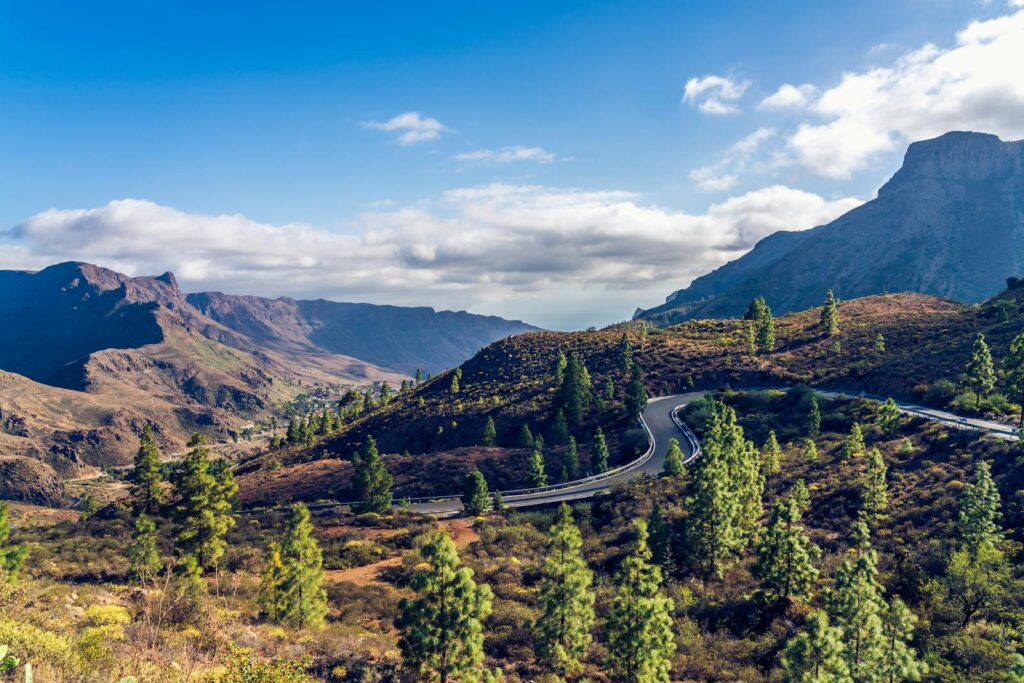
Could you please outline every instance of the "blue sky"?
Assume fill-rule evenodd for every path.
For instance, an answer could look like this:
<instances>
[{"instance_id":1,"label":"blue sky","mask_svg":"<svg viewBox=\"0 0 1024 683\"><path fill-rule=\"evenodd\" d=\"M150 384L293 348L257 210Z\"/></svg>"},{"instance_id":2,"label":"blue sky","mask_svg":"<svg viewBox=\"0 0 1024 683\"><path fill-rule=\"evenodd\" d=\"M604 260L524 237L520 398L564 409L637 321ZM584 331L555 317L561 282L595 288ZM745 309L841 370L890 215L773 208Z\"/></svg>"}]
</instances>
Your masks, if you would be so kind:
<instances>
[{"instance_id":1,"label":"blue sky","mask_svg":"<svg viewBox=\"0 0 1024 683\"><path fill-rule=\"evenodd\" d=\"M1018 7L1001 3L901 0L837 3L775 2L477 2L309 3L6 3L0 9L0 227L0 266L30 268L63 258L91 260L139 274L174 268L186 288L429 305L520 317L550 327L577 327L622 319L745 249L775 228L808 228L866 200L895 169L908 140L966 126L1019 138L1024 76L985 60L1005 60L1021 37ZM932 79L948 91L938 112L929 92L904 92Z\"/></svg>"}]
</instances>

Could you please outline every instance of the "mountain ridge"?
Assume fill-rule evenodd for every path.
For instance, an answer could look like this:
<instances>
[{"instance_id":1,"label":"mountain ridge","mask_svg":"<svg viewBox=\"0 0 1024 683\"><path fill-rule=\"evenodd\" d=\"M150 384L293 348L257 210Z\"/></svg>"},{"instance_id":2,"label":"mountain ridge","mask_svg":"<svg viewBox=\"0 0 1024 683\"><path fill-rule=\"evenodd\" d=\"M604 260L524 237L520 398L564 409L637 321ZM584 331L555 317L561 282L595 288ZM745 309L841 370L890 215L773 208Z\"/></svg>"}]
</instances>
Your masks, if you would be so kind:
<instances>
[{"instance_id":1,"label":"mountain ridge","mask_svg":"<svg viewBox=\"0 0 1024 683\"><path fill-rule=\"evenodd\" d=\"M273 417L292 399L316 386L337 389L386 381L396 385L413 370L396 371L350 355L335 352L306 338L314 329L292 320L268 329L263 337L248 336L245 326L223 324L192 304L170 271L159 276L132 277L86 262L64 262L36 271L0 271L0 445L0 454L26 455L41 460L65 476L74 476L90 465L125 464L137 447L140 431L149 424L167 452L179 451L192 432L202 431L222 441L255 422ZM457 328L451 335L464 333L462 346L447 347L443 361L461 361L486 344L517 329L485 330L475 337ZM411 366L414 347L405 346L403 360ZM433 356L427 352L419 357L425 368ZM426 309L414 309L414 316L424 317ZM422 336L412 338L412 344L425 344Z\"/></svg>"},{"instance_id":2,"label":"mountain ridge","mask_svg":"<svg viewBox=\"0 0 1024 683\"><path fill-rule=\"evenodd\" d=\"M775 312L789 312L819 304L826 289L833 289L839 297L850 298L890 292L912 291L975 304L1000 291L1006 278L1024 271L1024 141L1003 141L991 134L952 131L940 137L910 144L900 169L880 188L877 197L827 224L800 232L779 232L765 238L747 254L698 279L668 297L665 304L644 311L637 316L664 325L695 318L717 318L740 315L753 297L765 296Z\"/></svg>"}]
</instances>

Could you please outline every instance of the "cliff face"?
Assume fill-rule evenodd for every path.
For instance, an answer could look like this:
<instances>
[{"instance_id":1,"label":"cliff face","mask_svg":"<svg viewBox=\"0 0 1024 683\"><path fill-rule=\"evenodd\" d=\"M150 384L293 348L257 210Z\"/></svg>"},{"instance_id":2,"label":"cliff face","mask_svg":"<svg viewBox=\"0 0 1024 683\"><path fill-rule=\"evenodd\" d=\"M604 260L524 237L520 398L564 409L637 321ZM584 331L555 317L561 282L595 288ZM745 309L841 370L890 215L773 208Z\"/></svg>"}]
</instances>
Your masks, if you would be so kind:
<instances>
[{"instance_id":1,"label":"cliff face","mask_svg":"<svg viewBox=\"0 0 1024 683\"><path fill-rule=\"evenodd\" d=\"M188 295L188 301L206 316L273 349L290 352L342 354L409 374L418 369L428 372L437 372L459 364L493 341L507 336L538 329L521 322L461 312L439 311L425 307L404 307L315 300L273 299L208 292Z\"/></svg>"},{"instance_id":2,"label":"cliff face","mask_svg":"<svg viewBox=\"0 0 1024 683\"><path fill-rule=\"evenodd\" d=\"M843 299L889 292L915 292L938 295L966 302L978 302L1000 291L1008 277L1024 272L1024 142L1004 142L988 134L955 132L910 145L900 170L879 190L878 197L827 224L801 233L781 233L765 239L746 255L670 296L665 304L638 315L665 324L693 318L729 317L741 314L753 296L764 295L775 312L787 312L818 305L829 287ZM783 234L800 236L779 239Z\"/></svg>"}]
</instances>

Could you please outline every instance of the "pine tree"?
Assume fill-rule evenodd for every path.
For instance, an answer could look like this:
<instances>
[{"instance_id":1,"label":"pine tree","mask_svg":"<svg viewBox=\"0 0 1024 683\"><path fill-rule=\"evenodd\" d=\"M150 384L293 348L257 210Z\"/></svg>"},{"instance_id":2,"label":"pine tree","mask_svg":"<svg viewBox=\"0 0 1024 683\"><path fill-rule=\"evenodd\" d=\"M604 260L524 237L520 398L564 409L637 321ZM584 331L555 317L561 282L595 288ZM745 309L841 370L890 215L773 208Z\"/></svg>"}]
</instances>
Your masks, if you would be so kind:
<instances>
[{"instance_id":1,"label":"pine tree","mask_svg":"<svg viewBox=\"0 0 1024 683\"><path fill-rule=\"evenodd\" d=\"M494 491L492 498L492 509L499 512L505 510L506 508L502 495L500 491Z\"/></svg>"},{"instance_id":2,"label":"pine tree","mask_svg":"<svg viewBox=\"0 0 1024 683\"><path fill-rule=\"evenodd\" d=\"M495 423L492 416L488 416L482 436L481 445L487 447L492 447L496 445L497 436Z\"/></svg>"},{"instance_id":3,"label":"pine tree","mask_svg":"<svg viewBox=\"0 0 1024 683\"><path fill-rule=\"evenodd\" d=\"M595 619L594 606L595 597L592 588L592 574L581 554L582 542L581 535L573 520L570 508L563 502L557 520L550 530L547 542L547 556L543 567L539 595L540 616L532 627L538 659L543 665L557 675L563 677L577 676L582 670L582 662L591 640L591 629Z\"/></svg>"},{"instance_id":4,"label":"pine tree","mask_svg":"<svg viewBox=\"0 0 1024 683\"><path fill-rule=\"evenodd\" d=\"M628 418L633 421L638 420L646 407L648 399L648 395L645 388L641 371L638 365L633 364L632 368L630 381L627 385L625 393L624 404Z\"/></svg>"},{"instance_id":5,"label":"pine tree","mask_svg":"<svg viewBox=\"0 0 1024 683\"><path fill-rule=\"evenodd\" d=\"M483 677L483 621L491 612L492 593L489 587L475 583L472 570L461 566L455 544L445 532L434 532L420 550L420 554L427 567L413 576L411 586L417 597L413 599L402 599L399 605L400 614L394 622L401 633L399 644L404 666L417 681L448 683L467 683L478 681Z\"/></svg>"},{"instance_id":6,"label":"pine tree","mask_svg":"<svg viewBox=\"0 0 1024 683\"><path fill-rule=\"evenodd\" d=\"M423 380L423 375L421 369L417 368L415 374L415 385L417 386L421 384Z\"/></svg>"},{"instance_id":7,"label":"pine tree","mask_svg":"<svg viewBox=\"0 0 1024 683\"><path fill-rule=\"evenodd\" d=\"M620 339L617 352L619 363L619 368L624 374L628 374L632 370L633 360L633 352L628 333L624 331Z\"/></svg>"},{"instance_id":8,"label":"pine tree","mask_svg":"<svg viewBox=\"0 0 1024 683\"><path fill-rule=\"evenodd\" d=\"M821 315L821 329L829 337L834 336L839 333L839 319L837 305L835 298L831 289L829 289L826 294L825 302L822 308Z\"/></svg>"},{"instance_id":9,"label":"pine tree","mask_svg":"<svg viewBox=\"0 0 1024 683\"><path fill-rule=\"evenodd\" d=\"M886 343L884 335L880 332L876 335L875 342L875 350L880 353L884 353L886 350Z\"/></svg>"},{"instance_id":10,"label":"pine tree","mask_svg":"<svg viewBox=\"0 0 1024 683\"><path fill-rule=\"evenodd\" d=\"M1015 336L1010 345L1008 355L1004 362L1005 384L1006 390L1012 400L1021 405L1021 411L1018 426L1024 428L1024 330Z\"/></svg>"},{"instance_id":11,"label":"pine tree","mask_svg":"<svg viewBox=\"0 0 1024 683\"><path fill-rule=\"evenodd\" d=\"M973 481L964 491L958 517L958 536L972 557L976 557L982 545L994 543L999 537L999 528L997 523L1000 515L1000 497L987 462L981 460L976 467Z\"/></svg>"},{"instance_id":12,"label":"pine tree","mask_svg":"<svg viewBox=\"0 0 1024 683\"><path fill-rule=\"evenodd\" d=\"M976 409L980 409L981 401L984 397L991 393L995 386L996 376L991 354L983 333L979 333L974 343L972 354L965 368L964 385L976 394Z\"/></svg>"},{"instance_id":13,"label":"pine tree","mask_svg":"<svg viewBox=\"0 0 1024 683\"><path fill-rule=\"evenodd\" d=\"M756 355L757 351L757 338L755 328L755 323L749 320L744 323L746 348L747 352L751 355Z\"/></svg>"},{"instance_id":14,"label":"pine tree","mask_svg":"<svg viewBox=\"0 0 1024 683\"><path fill-rule=\"evenodd\" d=\"M544 458L541 445L536 443L530 461L530 468L528 476L528 480L530 487L536 488L543 487L548 485L547 474L546 474Z\"/></svg>"},{"instance_id":15,"label":"pine tree","mask_svg":"<svg viewBox=\"0 0 1024 683\"><path fill-rule=\"evenodd\" d=\"M673 438L669 440L668 450L663 465L663 476L676 476L682 474L684 470L684 456L680 447L677 439Z\"/></svg>"},{"instance_id":16,"label":"pine tree","mask_svg":"<svg viewBox=\"0 0 1024 683\"><path fill-rule=\"evenodd\" d=\"M595 433L594 444L592 448L592 468L595 474L600 474L609 470L609 454L604 434L602 429L598 427Z\"/></svg>"},{"instance_id":17,"label":"pine tree","mask_svg":"<svg viewBox=\"0 0 1024 683\"><path fill-rule=\"evenodd\" d=\"M805 630L791 639L782 654L781 660L782 678L783 683L853 683L846 661L842 632L829 624L828 615L820 610L807 619Z\"/></svg>"},{"instance_id":18,"label":"pine tree","mask_svg":"<svg viewBox=\"0 0 1024 683\"><path fill-rule=\"evenodd\" d=\"M284 608L279 617L281 621L303 628L307 627L318 628L323 625L327 609L326 593L322 586L323 578L323 561L321 549L312 534L313 529L308 508L300 503L291 506L287 532L281 545L280 555L284 569L280 589Z\"/></svg>"},{"instance_id":19,"label":"pine tree","mask_svg":"<svg viewBox=\"0 0 1024 683\"><path fill-rule=\"evenodd\" d=\"M868 530L865 521L857 521L852 535L857 546L856 556L847 560L837 572L834 585L826 597L826 605L831 622L842 632L847 665L854 680L871 680L871 673L878 670L884 651L884 641L882 615L887 608L882 596L884 589L877 580L877 559L875 551L870 547Z\"/></svg>"},{"instance_id":20,"label":"pine tree","mask_svg":"<svg viewBox=\"0 0 1024 683\"><path fill-rule=\"evenodd\" d=\"M7 503L0 501L0 581L6 580L13 581L21 567L27 554L27 547L23 544L8 544L11 528L8 520L9 510Z\"/></svg>"},{"instance_id":21,"label":"pine tree","mask_svg":"<svg viewBox=\"0 0 1024 683\"><path fill-rule=\"evenodd\" d=\"M462 371L461 367L457 367L452 373L449 388L451 394L456 394L460 393L461 389L460 383L462 378Z\"/></svg>"},{"instance_id":22,"label":"pine tree","mask_svg":"<svg viewBox=\"0 0 1024 683\"><path fill-rule=\"evenodd\" d=\"M285 566L282 559L280 543L275 541L270 544L267 550L263 567L260 574L260 584L258 596L258 603L261 615L273 622L277 622L282 619L287 609L283 587L285 578Z\"/></svg>"},{"instance_id":23,"label":"pine tree","mask_svg":"<svg viewBox=\"0 0 1024 683\"><path fill-rule=\"evenodd\" d=\"M302 442L302 433L298 418L294 415L290 420L286 435L286 440L288 444L294 444Z\"/></svg>"},{"instance_id":24,"label":"pine tree","mask_svg":"<svg viewBox=\"0 0 1024 683\"><path fill-rule=\"evenodd\" d=\"M801 516L809 510L811 505L810 494L804 480L800 477L794 484L789 493L789 497L795 504Z\"/></svg>"},{"instance_id":25,"label":"pine tree","mask_svg":"<svg viewBox=\"0 0 1024 683\"><path fill-rule=\"evenodd\" d=\"M605 377L603 392L603 398L607 401L612 401L615 397L615 385L611 375Z\"/></svg>"},{"instance_id":26,"label":"pine tree","mask_svg":"<svg viewBox=\"0 0 1024 683\"><path fill-rule=\"evenodd\" d=\"M764 298L759 296L752 300L745 313L743 319L749 321L758 322L763 318L766 308L766 302Z\"/></svg>"},{"instance_id":27,"label":"pine tree","mask_svg":"<svg viewBox=\"0 0 1024 683\"><path fill-rule=\"evenodd\" d=\"M564 410L559 409L556 414L550 435L553 439L554 443L558 445L567 445L570 433Z\"/></svg>"},{"instance_id":28,"label":"pine tree","mask_svg":"<svg viewBox=\"0 0 1024 683\"><path fill-rule=\"evenodd\" d=\"M914 650L909 645L917 618L899 597L894 597L882 615L883 651L877 668L872 674L885 683L897 683L901 681L919 681L928 668L925 662L918 659Z\"/></svg>"},{"instance_id":29,"label":"pine tree","mask_svg":"<svg viewBox=\"0 0 1024 683\"><path fill-rule=\"evenodd\" d=\"M796 598L805 602L809 601L819 571L812 565L819 556L819 551L806 536L801 525L801 515L798 503L793 498L778 501L773 505L769 522L758 552L758 557L753 569L754 576L760 581L762 589L769 600L775 602Z\"/></svg>"},{"instance_id":30,"label":"pine tree","mask_svg":"<svg viewBox=\"0 0 1024 683\"><path fill-rule=\"evenodd\" d=\"M843 458L848 460L862 453L865 449L865 444L862 430L859 422L853 422L850 433L844 443L842 452Z\"/></svg>"},{"instance_id":31,"label":"pine tree","mask_svg":"<svg viewBox=\"0 0 1024 683\"><path fill-rule=\"evenodd\" d=\"M771 430L767 439L761 451L764 474L773 474L780 472L780 459L781 449L774 430Z\"/></svg>"},{"instance_id":32,"label":"pine tree","mask_svg":"<svg viewBox=\"0 0 1024 683\"><path fill-rule=\"evenodd\" d=\"M154 439L151 427L148 423L144 428L140 440L140 447L135 457L134 464L132 495L135 502L136 511L141 514L154 514L158 512L162 499L162 478L160 468L160 454Z\"/></svg>"},{"instance_id":33,"label":"pine tree","mask_svg":"<svg viewBox=\"0 0 1024 683\"><path fill-rule=\"evenodd\" d=\"M516 444L518 448L533 448L534 437L527 423L523 423L520 429Z\"/></svg>"},{"instance_id":34,"label":"pine tree","mask_svg":"<svg viewBox=\"0 0 1024 683\"><path fill-rule=\"evenodd\" d=\"M691 469L688 502L690 513L687 519L687 544L692 560L708 575L720 577L737 552L745 547L755 536L763 509L762 502L764 479L757 450L743 435L743 429L736 424L735 411L730 407L715 402L705 434L701 457L694 460Z\"/></svg>"},{"instance_id":35,"label":"pine tree","mask_svg":"<svg viewBox=\"0 0 1024 683\"><path fill-rule=\"evenodd\" d=\"M761 318L758 320L757 341L759 347L762 352L769 352L774 350L776 342L775 331L775 323L769 306L765 303Z\"/></svg>"},{"instance_id":36,"label":"pine tree","mask_svg":"<svg viewBox=\"0 0 1024 683\"><path fill-rule=\"evenodd\" d=\"M890 396L879 410L878 417L878 422L883 432L887 436L892 437L899 431L901 415L899 409L894 400Z\"/></svg>"},{"instance_id":37,"label":"pine tree","mask_svg":"<svg viewBox=\"0 0 1024 683\"><path fill-rule=\"evenodd\" d=\"M648 520L649 546L652 556L652 561L664 569L664 561L670 556L672 529L662 510L660 503L655 502Z\"/></svg>"},{"instance_id":38,"label":"pine tree","mask_svg":"<svg viewBox=\"0 0 1024 683\"><path fill-rule=\"evenodd\" d=\"M388 471L379 454L376 441L372 436L368 436L362 449L355 458L356 470L353 481L356 496L360 503L355 507L357 512L362 513L372 512L377 513L387 512L392 507L393 501L392 491L393 477Z\"/></svg>"},{"instance_id":39,"label":"pine tree","mask_svg":"<svg viewBox=\"0 0 1024 683\"><path fill-rule=\"evenodd\" d=\"M191 557L198 569L208 569L216 566L226 547L224 536L235 524L231 499L236 488L229 479L230 469L225 476L223 465L212 469L205 438L196 433L189 443L190 450L183 461L175 486L179 499L176 510L179 526L176 541L185 562ZM222 475L218 479L218 469Z\"/></svg>"},{"instance_id":40,"label":"pine tree","mask_svg":"<svg viewBox=\"0 0 1024 683\"><path fill-rule=\"evenodd\" d=\"M818 437L820 433L821 419L821 414L817 396L813 393L810 398L810 404L808 416L808 436L813 439Z\"/></svg>"},{"instance_id":41,"label":"pine tree","mask_svg":"<svg viewBox=\"0 0 1024 683\"><path fill-rule=\"evenodd\" d=\"M559 390L559 403L563 407L570 424L575 427L580 424L590 407L592 399L591 379L588 371L581 358L577 353L573 353L569 358Z\"/></svg>"},{"instance_id":42,"label":"pine tree","mask_svg":"<svg viewBox=\"0 0 1024 683\"><path fill-rule=\"evenodd\" d=\"M574 479L579 475L580 463L576 441L574 437L570 436L568 444L563 453L563 468L565 472L565 481L569 481Z\"/></svg>"},{"instance_id":43,"label":"pine tree","mask_svg":"<svg viewBox=\"0 0 1024 683\"><path fill-rule=\"evenodd\" d=\"M955 550L950 558L943 582L944 590L943 603L954 610L961 629L967 628L975 618L990 611L998 612L1012 596L1016 597L1020 592L1010 564L1002 550L992 543L982 543L974 555L965 547Z\"/></svg>"},{"instance_id":44,"label":"pine tree","mask_svg":"<svg viewBox=\"0 0 1024 683\"><path fill-rule=\"evenodd\" d=\"M475 468L467 475L464 486L463 494L461 499L464 511L471 516L476 516L481 514L489 508L491 501L488 485L484 476L479 469Z\"/></svg>"},{"instance_id":45,"label":"pine tree","mask_svg":"<svg viewBox=\"0 0 1024 683\"><path fill-rule=\"evenodd\" d=\"M132 543L129 549L129 566L132 574L144 583L149 583L156 578L162 566L162 561L158 550L156 525L152 519L142 512L136 517Z\"/></svg>"},{"instance_id":46,"label":"pine tree","mask_svg":"<svg viewBox=\"0 0 1024 683\"><path fill-rule=\"evenodd\" d=\"M651 563L651 554L647 544L647 528L643 520L635 520L635 538L629 555L624 559L616 579L616 594L612 603L607 622L608 671L614 680L623 683L668 683L672 657L676 648L671 614L674 608L672 600L661 593L661 570Z\"/></svg>"},{"instance_id":47,"label":"pine tree","mask_svg":"<svg viewBox=\"0 0 1024 683\"><path fill-rule=\"evenodd\" d=\"M876 447L869 452L867 468L862 486L862 511L867 517L868 523L874 523L883 516L888 504L888 494L886 481L887 473L887 467L880 452Z\"/></svg>"},{"instance_id":48,"label":"pine tree","mask_svg":"<svg viewBox=\"0 0 1024 683\"><path fill-rule=\"evenodd\" d=\"M815 441L810 438L805 439L804 454L805 459L810 462L816 462L819 457L817 447Z\"/></svg>"},{"instance_id":49,"label":"pine tree","mask_svg":"<svg viewBox=\"0 0 1024 683\"><path fill-rule=\"evenodd\" d=\"M566 355L560 348L556 359L554 373L554 385L557 389L561 387L565 378L565 373L568 363Z\"/></svg>"}]
</instances>

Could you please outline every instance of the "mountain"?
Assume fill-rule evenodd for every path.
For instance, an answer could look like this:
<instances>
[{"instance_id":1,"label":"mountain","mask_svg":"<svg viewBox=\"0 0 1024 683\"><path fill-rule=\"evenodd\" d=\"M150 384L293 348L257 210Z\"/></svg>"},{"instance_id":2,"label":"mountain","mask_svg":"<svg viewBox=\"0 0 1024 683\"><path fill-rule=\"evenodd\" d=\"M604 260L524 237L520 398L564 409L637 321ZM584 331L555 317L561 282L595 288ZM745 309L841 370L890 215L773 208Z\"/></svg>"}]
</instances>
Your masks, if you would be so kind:
<instances>
[{"instance_id":1,"label":"mountain","mask_svg":"<svg viewBox=\"0 0 1024 683\"><path fill-rule=\"evenodd\" d=\"M970 414L975 411L974 397L961 395L957 381L970 357L977 333L984 333L994 358L1003 360L1024 319L1024 280L1011 278L1005 291L977 306L917 293L884 294L840 301L840 334L835 338L822 334L818 307L776 317L776 346L771 352L750 354L743 319L699 319L641 334L631 327L581 332L540 332L496 341L462 364L459 394L452 395L449 375L439 375L371 412L351 416L340 431L317 439L312 446L298 444L272 449L244 461L237 470L243 502L276 505L296 499L352 498L352 456L373 436L395 479L396 496L426 496L456 489L470 469L478 467L495 487L527 487L529 451L519 448L522 426L545 439L549 473L554 479L561 470L563 446L556 423L559 410L551 372L559 353L579 355L601 395L575 431L580 459L588 460L596 427L603 429L613 463L627 460L647 446L646 436L625 415L623 400L628 379L622 368L621 340L624 333L632 338L632 362L640 369L649 395L662 396L704 389L806 385L852 391L861 390ZM1016 408L1003 398L982 401L982 412L1014 418ZM489 418L494 422L497 448L479 446Z\"/></svg>"},{"instance_id":2,"label":"mountain","mask_svg":"<svg viewBox=\"0 0 1024 683\"><path fill-rule=\"evenodd\" d=\"M285 352L344 354L409 374L419 369L434 373L456 366L483 347L497 339L539 329L521 322L463 312L438 311L425 307L405 307L284 298L270 299L252 296L236 296L213 292L188 295L188 302L206 316L270 348Z\"/></svg>"},{"instance_id":3,"label":"mountain","mask_svg":"<svg viewBox=\"0 0 1024 683\"><path fill-rule=\"evenodd\" d=\"M129 463L144 425L152 426L167 453L179 452L191 433L203 430L226 449L245 450L246 444L235 445L228 437L247 425L277 415L288 401L312 387L338 387L384 381L399 383L406 374L384 367L437 369L457 364L491 341L530 327L522 324L462 313L435 313L429 309L408 309L204 294L185 296L170 272L157 277L131 277L92 264L69 262L54 265L37 272L0 271L0 455L28 456L46 463L63 476L74 476L87 466ZM369 360L333 350L356 350Z\"/></svg>"},{"instance_id":4,"label":"mountain","mask_svg":"<svg viewBox=\"0 0 1024 683\"><path fill-rule=\"evenodd\" d=\"M763 239L748 254L700 278L685 289L672 293L663 305L638 313L639 317L664 325L695 318L717 318L740 315L755 296L765 296L774 312L787 312L819 305L829 287L842 299L888 292L918 292L974 303L998 293L1007 278L1024 271L1024 141L1004 142L994 135L955 131L934 139L913 143L908 147L902 167L878 192L877 197L828 224L800 232L780 232Z\"/></svg>"}]
</instances>

